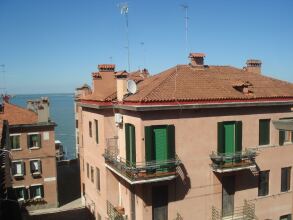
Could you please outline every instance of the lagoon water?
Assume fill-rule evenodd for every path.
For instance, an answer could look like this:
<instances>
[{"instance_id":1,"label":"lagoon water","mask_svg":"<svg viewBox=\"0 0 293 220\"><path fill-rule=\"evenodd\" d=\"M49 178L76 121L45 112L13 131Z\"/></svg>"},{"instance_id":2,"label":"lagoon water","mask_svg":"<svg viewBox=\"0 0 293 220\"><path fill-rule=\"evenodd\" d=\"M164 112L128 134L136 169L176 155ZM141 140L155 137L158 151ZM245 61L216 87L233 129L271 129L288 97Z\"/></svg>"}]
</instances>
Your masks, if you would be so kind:
<instances>
[{"instance_id":1,"label":"lagoon water","mask_svg":"<svg viewBox=\"0 0 293 220\"><path fill-rule=\"evenodd\" d=\"M75 150L75 130L74 107L74 94L40 94L38 95L34 94L32 95L17 95L10 100L12 104L15 104L26 108L26 101L32 99L32 100L37 99L41 97L48 97L50 102L50 118L58 125L55 129L55 139L61 141L64 147L66 154L66 159L72 159L76 157Z\"/></svg>"}]
</instances>

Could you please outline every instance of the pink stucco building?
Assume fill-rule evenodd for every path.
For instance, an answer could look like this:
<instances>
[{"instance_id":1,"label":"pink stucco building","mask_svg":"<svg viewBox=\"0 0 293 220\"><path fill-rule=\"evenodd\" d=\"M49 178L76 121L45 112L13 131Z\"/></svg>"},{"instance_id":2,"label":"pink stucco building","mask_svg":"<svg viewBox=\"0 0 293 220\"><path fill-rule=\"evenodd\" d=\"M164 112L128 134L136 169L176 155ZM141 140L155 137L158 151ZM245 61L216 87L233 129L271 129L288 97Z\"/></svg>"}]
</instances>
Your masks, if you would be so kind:
<instances>
[{"instance_id":1,"label":"pink stucco building","mask_svg":"<svg viewBox=\"0 0 293 220\"><path fill-rule=\"evenodd\" d=\"M88 89L83 93L80 89L76 98L76 126L78 130L78 148L81 170L82 196L85 204L97 219L163 220L172 219L267 219L278 220L291 219L293 203L291 172L293 164L293 138L290 125L293 114L293 84L264 76L261 72L261 61L249 59L243 69L227 66L206 65L204 61L205 55L201 53L191 53L189 65L178 65L156 75L149 76L146 71L139 71L134 73L116 72L113 64L99 65L99 71L92 74L93 80L92 92Z\"/></svg>"}]
</instances>

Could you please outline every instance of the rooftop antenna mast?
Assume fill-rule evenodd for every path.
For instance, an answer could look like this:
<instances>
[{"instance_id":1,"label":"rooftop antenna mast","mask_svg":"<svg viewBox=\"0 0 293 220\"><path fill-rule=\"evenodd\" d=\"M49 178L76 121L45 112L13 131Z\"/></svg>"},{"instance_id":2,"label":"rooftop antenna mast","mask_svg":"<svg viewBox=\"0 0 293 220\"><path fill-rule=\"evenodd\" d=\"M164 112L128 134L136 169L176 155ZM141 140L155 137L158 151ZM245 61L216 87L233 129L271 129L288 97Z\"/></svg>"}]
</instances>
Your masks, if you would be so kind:
<instances>
[{"instance_id":1,"label":"rooftop antenna mast","mask_svg":"<svg viewBox=\"0 0 293 220\"><path fill-rule=\"evenodd\" d=\"M1 73L3 74L2 78L3 76L3 80L1 80L2 82L2 86L0 83L0 90L2 90L2 95L6 94L7 90L6 92L6 81L5 77L6 79L5 75L6 71L5 70L5 64L1 64L0 67L1 68L0 73Z\"/></svg>"},{"instance_id":2,"label":"rooftop antenna mast","mask_svg":"<svg viewBox=\"0 0 293 220\"><path fill-rule=\"evenodd\" d=\"M181 6L185 11L185 18L184 16L185 20L185 39L186 53L187 55L189 51L188 38L188 18L189 20L188 14L188 10L189 6L186 4L182 4Z\"/></svg>"},{"instance_id":3,"label":"rooftop antenna mast","mask_svg":"<svg viewBox=\"0 0 293 220\"><path fill-rule=\"evenodd\" d=\"M126 3L122 3L117 6L121 9L120 10L121 14L124 16L126 25L126 31L127 43L126 50L127 48L128 60L128 70L130 73L130 55L129 40L129 36L128 19L128 9L129 11L128 4Z\"/></svg>"},{"instance_id":4,"label":"rooftop antenna mast","mask_svg":"<svg viewBox=\"0 0 293 220\"><path fill-rule=\"evenodd\" d=\"M146 68L146 60L145 47L145 43L144 42L140 42L141 48L142 46L143 58L143 68Z\"/></svg>"}]
</instances>

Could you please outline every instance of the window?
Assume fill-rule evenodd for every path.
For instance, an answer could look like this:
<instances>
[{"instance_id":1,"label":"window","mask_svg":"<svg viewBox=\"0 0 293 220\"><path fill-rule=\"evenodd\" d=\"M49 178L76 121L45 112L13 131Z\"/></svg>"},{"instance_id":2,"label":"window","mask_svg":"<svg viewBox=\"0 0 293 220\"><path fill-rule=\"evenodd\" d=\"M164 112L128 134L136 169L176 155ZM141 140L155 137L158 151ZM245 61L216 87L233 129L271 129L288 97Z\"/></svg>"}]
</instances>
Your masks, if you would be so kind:
<instances>
[{"instance_id":1,"label":"window","mask_svg":"<svg viewBox=\"0 0 293 220\"><path fill-rule=\"evenodd\" d=\"M285 192L290 190L290 186L291 172L291 167L286 167L281 169L281 192Z\"/></svg>"},{"instance_id":2,"label":"window","mask_svg":"<svg viewBox=\"0 0 293 220\"><path fill-rule=\"evenodd\" d=\"M29 134L28 137L28 147L31 148L40 148L41 146L41 135L39 134Z\"/></svg>"},{"instance_id":3,"label":"window","mask_svg":"<svg viewBox=\"0 0 293 220\"><path fill-rule=\"evenodd\" d=\"M20 201L24 201L28 199L28 193L26 188L24 187L16 187L18 188L14 188L14 191L16 196L19 202Z\"/></svg>"},{"instance_id":4,"label":"window","mask_svg":"<svg viewBox=\"0 0 293 220\"><path fill-rule=\"evenodd\" d=\"M96 142L98 145L99 141L98 128L98 120L95 120L95 126L96 138Z\"/></svg>"},{"instance_id":5,"label":"window","mask_svg":"<svg viewBox=\"0 0 293 220\"><path fill-rule=\"evenodd\" d=\"M100 190L100 172L99 168L96 167L96 187L99 192Z\"/></svg>"},{"instance_id":6,"label":"window","mask_svg":"<svg viewBox=\"0 0 293 220\"><path fill-rule=\"evenodd\" d=\"M75 120L76 124L76 128L78 128L78 120L77 119Z\"/></svg>"},{"instance_id":7,"label":"window","mask_svg":"<svg viewBox=\"0 0 293 220\"><path fill-rule=\"evenodd\" d=\"M43 198L44 196L44 192L43 185L33 185L35 186L31 186L30 189L30 198L33 199Z\"/></svg>"},{"instance_id":8,"label":"window","mask_svg":"<svg viewBox=\"0 0 293 220\"><path fill-rule=\"evenodd\" d=\"M270 119L260 119L259 122L259 145L266 145L270 144Z\"/></svg>"},{"instance_id":9,"label":"window","mask_svg":"<svg viewBox=\"0 0 293 220\"><path fill-rule=\"evenodd\" d=\"M87 178L89 178L89 164L87 162Z\"/></svg>"},{"instance_id":10,"label":"window","mask_svg":"<svg viewBox=\"0 0 293 220\"><path fill-rule=\"evenodd\" d=\"M12 164L12 172L15 177L21 177L25 175L25 163L22 161L13 161Z\"/></svg>"},{"instance_id":11,"label":"window","mask_svg":"<svg viewBox=\"0 0 293 220\"><path fill-rule=\"evenodd\" d=\"M233 154L237 152L241 152L242 150L242 121L227 121L223 122L218 122L218 126L217 124L218 130L217 129L218 136L218 153L222 153Z\"/></svg>"},{"instance_id":12,"label":"window","mask_svg":"<svg viewBox=\"0 0 293 220\"><path fill-rule=\"evenodd\" d=\"M258 196L264 196L268 195L269 191L269 171L260 171L259 175L258 192Z\"/></svg>"},{"instance_id":13,"label":"window","mask_svg":"<svg viewBox=\"0 0 293 220\"><path fill-rule=\"evenodd\" d=\"M11 135L10 138L10 146L12 150L19 149L20 149L20 135Z\"/></svg>"},{"instance_id":14,"label":"window","mask_svg":"<svg viewBox=\"0 0 293 220\"><path fill-rule=\"evenodd\" d=\"M89 136L92 137L92 122L90 120L89 125Z\"/></svg>"},{"instance_id":15,"label":"window","mask_svg":"<svg viewBox=\"0 0 293 220\"><path fill-rule=\"evenodd\" d=\"M291 220L291 214L286 214L288 215L284 215L280 217L280 220Z\"/></svg>"},{"instance_id":16,"label":"window","mask_svg":"<svg viewBox=\"0 0 293 220\"><path fill-rule=\"evenodd\" d=\"M282 146L285 144L283 143L292 143L293 141L293 136L292 134L293 132L289 131L281 130L279 132L279 145Z\"/></svg>"},{"instance_id":17,"label":"window","mask_svg":"<svg viewBox=\"0 0 293 220\"><path fill-rule=\"evenodd\" d=\"M41 160L37 159L38 160L31 160L30 162L30 166L31 174L36 175L42 174L41 173Z\"/></svg>"},{"instance_id":18,"label":"window","mask_svg":"<svg viewBox=\"0 0 293 220\"><path fill-rule=\"evenodd\" d=\"M94 169L91 165L91 181L93 184L94 180Z\"/></svg>"}]
</instances>

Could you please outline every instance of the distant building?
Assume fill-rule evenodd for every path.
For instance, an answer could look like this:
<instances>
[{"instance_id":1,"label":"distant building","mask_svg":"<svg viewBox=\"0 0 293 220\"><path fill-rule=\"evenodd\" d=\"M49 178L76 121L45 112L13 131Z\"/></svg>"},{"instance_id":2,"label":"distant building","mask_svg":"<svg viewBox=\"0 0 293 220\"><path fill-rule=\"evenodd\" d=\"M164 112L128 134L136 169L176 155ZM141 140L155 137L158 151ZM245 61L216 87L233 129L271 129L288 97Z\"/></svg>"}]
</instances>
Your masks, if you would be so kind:
<instances>
[{"instance_id":1,"label":"distant building","mask_svg":"<svg viewBox=\"0 0 293 220\"><path fill-rule=\"evenodd\" d=\"M55 136L54 129L56 124L49 119L49 101L47 98L43 98L35 101L28 101L28 109L23 108L9 103L10 102L4 102L2 111L0 113L0 120L7 120L9 124L9 145L11 153L11 168L13 183L12 181L13 188L19 203L27 207L27 209L34 209L52 207L58 207L57 182L56 163L55 140Z\"/></svg>"},{"instance_id":2,"label":"distant building","mask_svg":"<svg viewBox=\"0 0 293 220\"><path fill-rule=\"evenodd\" d=\"M176 219L291 219L293 204L292 186L293 146L293 111L293 84L261 75L261 60L248 60L245 68L241 69L230 66L220 66L206 65L204 61L205 55L201 53L191 53L189 65L178 65L151 77L145 77L142 73L138 74L141 80L137 80L137 89L131 80L131 74L125 72L115 72L115 65L99 65L99 72L93 73L93 88L91 93L76 99L77 120L82 191L85 204L97 219L159 220Z\"/></svg>"}]
</instances>

